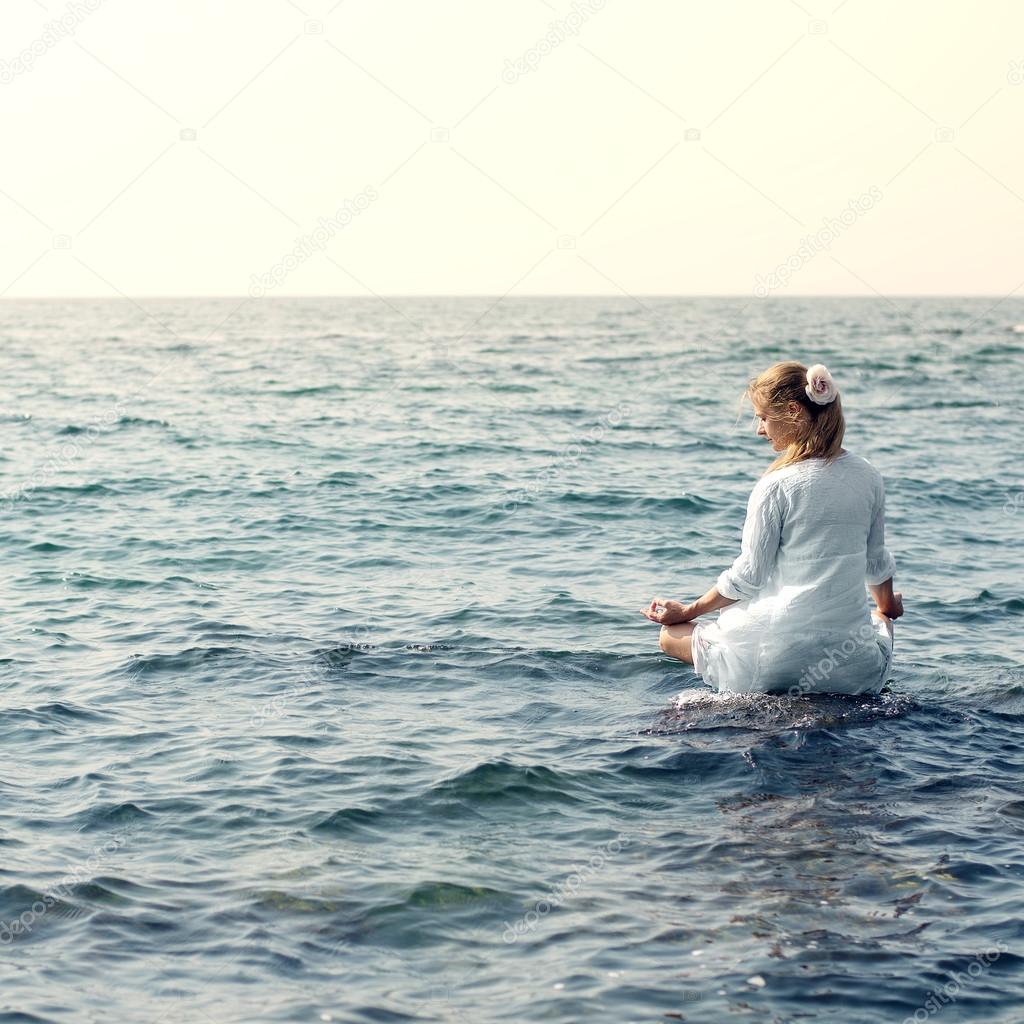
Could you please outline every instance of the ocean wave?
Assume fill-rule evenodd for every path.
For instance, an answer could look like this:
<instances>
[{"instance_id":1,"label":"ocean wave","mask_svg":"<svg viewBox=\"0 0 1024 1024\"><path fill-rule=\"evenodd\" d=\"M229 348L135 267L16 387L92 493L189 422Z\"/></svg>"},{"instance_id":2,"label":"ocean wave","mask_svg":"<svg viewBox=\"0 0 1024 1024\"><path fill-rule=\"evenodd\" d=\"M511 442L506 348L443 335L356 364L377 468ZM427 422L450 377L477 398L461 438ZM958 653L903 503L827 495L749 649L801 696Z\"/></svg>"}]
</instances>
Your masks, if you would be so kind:
<instances>
[{"instance_id":1,"label":"ocean wave","mask_svg":"<svg viewBox=\"0 0 1024 1024\"><path fill-rule=\"evenodd\" d=\"M715 508L714 503L698 495L690 494L679 494L654 497L636 495L620 492L601 491L591 492L567 491L557 496L556 503L572 506L583 506L597 510L641 512L652 510L674 512L702 513Z\"/></svg>"},{"instance_id":2,"label":"ocean wave","mask_svg":"<svg viewBox=\"0 0 1024 1024\"><path fill-rule=\"evenodd\" d=\"M215 646L207 647L193 646L175 652L148 654L132 654L122 666L122 671L133 679L179 672L215 664L225 661L245 660L253 657L255 653L247 648L232 646Z\"/></svg>"},{"instance_id":3,"label":"ocean wave","mask_svg":"<svg viewBox=\"0 0 1024 1024\"><path fill-rule=\"evenodd\" d=\"M171 426L170 422L164 419L159 419L122 415L117 421L117 426L121 428L144 427L149 427L153 426L162 428L166 428Z\"/></svg>"},{"instance_id":4,"label":"ocean wave","mask_svg":"<svg viewBox=\"0 0 1024 1024\"><path fill-rule=\"evenodd\" d=\"M133 828L155 819L155 815L141 807L134 801L127 800L115 802L104 802L96 804L71 816L78 832L108 831L114 828Z\"/></svg>"},{"instance_id":5,"label":"ocean wave","mask_svg":"<svg viewBox=\"0 0 1024 1024\"><path fill-rule=\"evenodd\" d=\"M103 722L116 720L116 716L106 712L63 701L52 701L30 707L11 707L0 710L0 722L4 725L31 723L38 725L49 725L65 723Z\"/></svg>"},{"instance_id":6,"label":"ocean wave","mask_svg":"<svg viewBox=\"0 0 1024 1024\"><path fill-rule=\"evenodd\" d=\"M306 397L344 393L353 389L339 384L324 384L320 385L270 391L266 394L278 397Z\"/></svg>"},{"instance_id":7,"label":"ocean wave","mask_svg":"<svg viewBox=\"0 0 1024 1024\"><path fill-rule=\"evenodd\" d=\"M405 891L401 900L380 908L380 912L392 912L404 908L448 910L454 908L512 902L514 898L512 893L487 886L473 886L447 881L427 880L418 883Z\"/></svg>"},{"instance_id":8,"label":"ocean wave","mask_svg":"<svg viewBox=\"0 0 1024 1024\"><path fill-rule=\"evenodd\" d=\"M317 486L360 486L368 482L372 482L375 478L372 474L365 472L359 472L339 470L333 472L322 478L317 482Z\"/></svg>"},{"instance_id":9,"label":"ocean wave","mask_svg":"<svg viewBox=\"0 0 1024 1024\"><path fill-rule=\"evenodd\" d=\"M377 807L355 806L340 809L320 818L310 826L313 831L364 839L385 835L395 820L420 818L424 815L475 817L482 813L486 814L528 811L538 805L572 806L584 802L579 780L545 766L521 765L495 759L459 770L430 784L423 790Z\"/></svg>"},{"instance_id":10,"label":"ocean wave","mask_svg":"<svg viewBox=\"0 0 1024 1024\"><path fill-rule=\"evenodd\" d=\"M36 926L44 917L73 918L79 916L81 909L78 904L61 896L60 892L67 893L67 889L41 889L21 883L0 886L0 925L5 924L14 931L14 942L23 941L23 936L31 936ZM16 922L22 922L22 928L18 930ZM8 945L12 939L8 938L4 945ZM4 934L0 928L0 937Z\"/></svg>"},{"instance_id":11,"label":"ocean wave","mask_svg":"<svg viewBox=\"0 0 1024 1024\"><path fill-rule=\"evenodd\" d=\"M355 836L378 835L382 837L387 834L389 811L362 807L349 807L337 810L323 817L310 826L310 830L338 836Z\"/></svg>"},{"instance_id":12,"label":"ocean wave","mask_svg":"<svg viewBox=\"0 0 1024 1024\"><path fill-rule=\"evenodd\" d=\"M528 805L536 799L561 803L575 803L581 799L576 781L568 775L543 765L523 765L501 760L494 760L477 764L435 784L430 789L428 795L458 802L481 802L489 804L503 801Z\"/></svg>"}]
</instances>

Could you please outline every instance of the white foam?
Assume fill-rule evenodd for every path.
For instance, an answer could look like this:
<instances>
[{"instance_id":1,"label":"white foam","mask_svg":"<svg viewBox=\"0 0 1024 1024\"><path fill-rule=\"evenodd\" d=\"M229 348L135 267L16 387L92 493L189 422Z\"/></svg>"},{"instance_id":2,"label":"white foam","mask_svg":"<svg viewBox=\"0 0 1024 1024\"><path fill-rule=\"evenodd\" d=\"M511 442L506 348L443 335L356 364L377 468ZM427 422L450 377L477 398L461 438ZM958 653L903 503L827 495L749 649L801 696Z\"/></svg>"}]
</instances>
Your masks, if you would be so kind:
<instances>
[{"instance_id":1,"label":"white foam","mask_svg":"<svg viewBox=\"0 0 1024 1024\"><path fill-rule=\"evenodd\" d=\"M758 693L745 694L727 691L717 691L707 688L697 688L681 691L673 701L674 706L681 707L719 706L756 703L766 695Z\"/></svg>"},{"instance_id":2,"label":"white foam","mask_svg":"<svg viewBox=\"0 0 1024 1024\"><path fill-rule=\"evenodd\" d=\"M681 691L675 698L673 702L674 706L683 706L707 703L714 703L716 698L723 696L715 691L703 687L699 687Z\"/></svg>"}]
</instances>

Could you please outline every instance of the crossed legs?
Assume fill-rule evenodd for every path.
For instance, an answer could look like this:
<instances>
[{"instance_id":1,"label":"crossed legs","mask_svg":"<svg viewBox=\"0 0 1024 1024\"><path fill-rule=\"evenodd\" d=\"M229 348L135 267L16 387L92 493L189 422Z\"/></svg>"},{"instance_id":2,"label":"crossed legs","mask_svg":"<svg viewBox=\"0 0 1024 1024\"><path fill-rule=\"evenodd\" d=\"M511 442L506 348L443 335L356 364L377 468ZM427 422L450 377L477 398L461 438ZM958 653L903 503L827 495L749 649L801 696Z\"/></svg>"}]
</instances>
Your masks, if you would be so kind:
<instances>
[{"instance_id":1,"label":"crossed legs","mask_svg":"<svg viewBox=\"0 0 1024 1024\"><path fill-rule=\"evenodd\" d=\"M660 647L663 652L684 662L693 665L691 634L696 624L692 621L668 626L663 626L660 633Z\"/></svg>"},{"instance_id":2,"label":"crossed legs","mask_svg":"<svg viewBox=\"0 0 1024 1024\"><path fill-rule=\"evenodd\" d=\"M668 626L662 626L659 640L660 648L663 652L693 666L692 644L691 635L696 624L692 622L687 622ZM883 624L891 639L893 636L893 620L876 610L871 613L875 620Z\"/></svg>"}]
</instances>

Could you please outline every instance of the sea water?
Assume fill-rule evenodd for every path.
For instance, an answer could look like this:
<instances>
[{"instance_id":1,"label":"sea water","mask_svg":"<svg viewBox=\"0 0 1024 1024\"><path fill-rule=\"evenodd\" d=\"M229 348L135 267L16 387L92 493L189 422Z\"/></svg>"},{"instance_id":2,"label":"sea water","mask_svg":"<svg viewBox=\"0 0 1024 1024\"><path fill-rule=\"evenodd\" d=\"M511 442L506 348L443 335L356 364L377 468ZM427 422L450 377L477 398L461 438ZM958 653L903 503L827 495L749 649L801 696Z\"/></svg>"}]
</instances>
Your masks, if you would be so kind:
<instances>
[{"instance_id":1,"label":"sea water","mask_svg":"<svg viewBox=\"0 0 1024 1024\"><path fill-rule=\"evenodd\" d=\"M979 1021L1024 1021L1024 654L1023 299L372 298L358 299L18 300L0 304L2 576L0 591L0 1022L346 1022ZM887 538L904 598L889 689L878 698L720 697L658 648L658 629L638 612L655 596L694 600L737 555L747 494L773 456L740 398L748 378L775 361L825 362L839 385L849 426L844 445L878 467L887 482Z\"/></svg>"}]
</instances>

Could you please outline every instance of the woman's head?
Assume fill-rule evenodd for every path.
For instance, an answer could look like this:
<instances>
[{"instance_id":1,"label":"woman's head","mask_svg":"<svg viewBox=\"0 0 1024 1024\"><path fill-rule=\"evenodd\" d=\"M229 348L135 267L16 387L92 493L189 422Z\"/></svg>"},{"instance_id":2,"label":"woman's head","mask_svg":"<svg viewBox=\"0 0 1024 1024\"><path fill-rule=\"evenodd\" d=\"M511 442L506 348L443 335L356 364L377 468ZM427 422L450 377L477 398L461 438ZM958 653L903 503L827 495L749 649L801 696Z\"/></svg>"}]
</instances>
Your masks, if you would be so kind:
<instances>
[{"instance_id":1,"label":"woman's head","mask_svg":"<svg viewBox=\"0 0 1024 1024\"><path fill-rule=\"evenodd\" d=\"M750 381L746 394L754 405L758 435L766 438L780 455L767 469L766 473L804 459L821 457L831 460L840 454L845 428L845 422L838 393L829 401L821 405L808 396L808 368L797 360L774 364ZM819 396L829 396L831 379L824 367L814 364L812 378L818 385Z\"/></svg>"}]
</instances>

